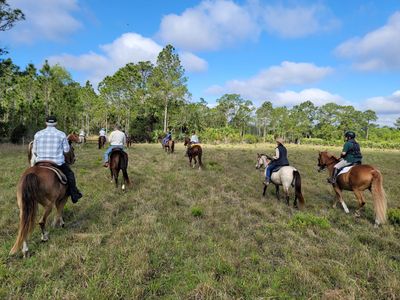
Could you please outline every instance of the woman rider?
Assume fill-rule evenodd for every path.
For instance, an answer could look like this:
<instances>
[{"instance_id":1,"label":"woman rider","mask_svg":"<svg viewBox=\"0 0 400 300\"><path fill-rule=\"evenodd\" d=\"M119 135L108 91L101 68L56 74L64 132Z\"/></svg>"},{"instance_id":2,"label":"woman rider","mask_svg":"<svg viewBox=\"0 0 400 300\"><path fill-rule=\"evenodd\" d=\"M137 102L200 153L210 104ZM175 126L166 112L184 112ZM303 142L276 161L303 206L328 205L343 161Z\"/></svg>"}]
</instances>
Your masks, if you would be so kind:
<instances>
[{"instance_id":1,"label":"woman rider","mask_svg":"<svg viewBox=\"0 0 400 300\"><path fill-rule=\"evenodd\" d=\"M268 166L266 170L266 178L264 182L265 185L268 185L270 182L271 174L273 169L279 166L288 166L289 162L287 158L287 150L284 146L284 141L281 137L276 139L277 146L275 152L275 156L273 156L273 160Z\"/></svg>"}]
</instances>

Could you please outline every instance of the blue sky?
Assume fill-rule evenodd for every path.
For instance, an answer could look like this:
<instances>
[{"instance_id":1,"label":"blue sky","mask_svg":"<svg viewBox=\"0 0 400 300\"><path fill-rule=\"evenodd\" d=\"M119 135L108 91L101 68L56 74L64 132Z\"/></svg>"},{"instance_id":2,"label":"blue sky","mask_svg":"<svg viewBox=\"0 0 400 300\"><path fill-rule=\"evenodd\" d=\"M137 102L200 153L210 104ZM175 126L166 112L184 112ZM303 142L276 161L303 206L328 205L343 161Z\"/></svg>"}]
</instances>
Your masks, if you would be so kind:
<instances>
[{"instance_id":1,"label":"blue sky","mask_svg":"<svg viewBox=\"0 0 400 300\"><path fill-rule=\"evenodd\" d=\"M265 100L272 101L275 106L291 106L310 99L317 105L332 102L352 105L361 110L372 109L378 113L380 124L391 125L400 114L400 2L396 0L374 1L272 1L250 0L246 1L210 0L206 1L182 0L155 1L35 0L8 0L11 5L22 9L26 15L26 21L18 23L12 30L1 34L0 44L7 47L14 62L23 67L30 63L40 67L46 58L53 64L59 63L67 68L76 80L82 83L89 79L96 85L103 78L129 62L148 60L155 62L158 53L168 42L175 47L180 56L188 78L188 85L193 101L198 101L201 96L212 105L223 93L238 93L258 106Z\"/></svg>"}]
</instances>

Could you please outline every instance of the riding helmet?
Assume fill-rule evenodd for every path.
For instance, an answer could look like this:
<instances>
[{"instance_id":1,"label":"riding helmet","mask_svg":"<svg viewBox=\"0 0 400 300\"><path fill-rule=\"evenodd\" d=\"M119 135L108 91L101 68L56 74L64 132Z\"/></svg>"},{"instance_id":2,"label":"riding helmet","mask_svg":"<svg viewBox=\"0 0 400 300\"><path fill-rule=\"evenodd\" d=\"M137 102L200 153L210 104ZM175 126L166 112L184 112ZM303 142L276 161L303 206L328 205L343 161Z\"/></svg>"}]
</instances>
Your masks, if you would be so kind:
<instances>
[{"instance_id":1,"label":"riding helmet","mask_svg":"<svg viewBox=\"0 0 400 300\"><path fill-rule=\"evenodd\" d=\"M356 134L352 131L347 131L344 136L346 137L353 138L353 140L356 136Z\"/></svg>"}]
</instances>

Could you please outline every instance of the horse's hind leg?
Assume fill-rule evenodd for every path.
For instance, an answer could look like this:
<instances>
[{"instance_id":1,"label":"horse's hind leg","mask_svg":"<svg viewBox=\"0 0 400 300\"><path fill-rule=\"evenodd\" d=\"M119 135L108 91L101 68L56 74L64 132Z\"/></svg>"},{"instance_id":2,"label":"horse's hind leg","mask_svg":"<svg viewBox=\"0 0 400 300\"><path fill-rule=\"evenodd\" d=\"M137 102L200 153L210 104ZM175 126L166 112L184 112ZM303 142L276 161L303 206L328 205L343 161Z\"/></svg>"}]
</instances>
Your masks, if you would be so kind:
<instances>
[{"instance_id":1,"label":"horse's hind leg","mask_svg":"<svg viewBox=\"0 0 400 300\"><path fill-rule=\"evenodd\" d=\"M355 215L356 217L360 217L361 215L362 209L364 208L365 202L364 196L362 191L356 190L353 191L357 199L359 204L359 208L356 210Z\"/></svg>"},{"instance_id":2,"label":"horse's hind leg","mask_svg":"<svg viewBox=\"0 0 400 300\"><path fill-rule=\"evenodd\" d=\"M41 239L43 242L48 241L48 232L47 232L45 227L46 227L47 218L48 216L51 212L53 205L50 201L48 201L45 207L45 210L43 215L39 222L42 234Z\"/></svg>"},{"instance_id":3,"label":"horse's hind leg","mask_svg":"<svg viewBox=\"0 0 400 300\"><path fill-rule=\"evenodd\" d=\"M289 200L289 187L287 187L285 186L284 188L286 203L288 206L290 205Z\"/></svg>"},{"instance_id":4,"label":"horse's hind leg","mask_svg":"<svg viewBox=\"0 0 400 300\"><path fill-rule=\"evenodd\" d=\"M64 227L64 222L62 214L64 207L67 201L68 197L67 196L59 200L56 204L57 214L54 220L53 225L54 227L58 225L61 227Z\"/></svg>"}]
</instances>

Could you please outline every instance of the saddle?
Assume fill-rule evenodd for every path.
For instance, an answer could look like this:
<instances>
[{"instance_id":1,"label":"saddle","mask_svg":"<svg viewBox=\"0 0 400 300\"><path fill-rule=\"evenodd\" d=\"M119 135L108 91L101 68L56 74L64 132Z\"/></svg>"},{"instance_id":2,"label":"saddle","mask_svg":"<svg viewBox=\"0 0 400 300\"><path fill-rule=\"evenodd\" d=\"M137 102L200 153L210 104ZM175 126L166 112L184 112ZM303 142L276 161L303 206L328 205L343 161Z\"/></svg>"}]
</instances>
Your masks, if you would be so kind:
<instances>
[{"instance_id":1,"label":"saddle","mask_svg":"<svg viewBox=\"0 0 400 300\"><path fill-rule=\"evenodd\" d=\"M66 185L67 183L67 178L65 174L60 170L56 164L50 161L42 161L35 163L35 166L48 169L54 172L58 178L61 184Z\"/></svg>"},{"instance_id":2,"label":"saddle","mask_svg":"<svg viewBox=\"0 0 400 300\"><path fill-rule=\"evenodd\" d=\"M359 162L355 162L357 163L353 163L338 170L338 172L337 176L342 175L340 174L344 174L350 171L352 167L353 167L357 165L361 165L361 163Z\"/></svg>"},{"instance_id":3,"label":"saddle","mask_svg":"<svg viewBox=\"0 0 400 300\"><path fill-rule=\"evenodd\" d=\"M289 166L290 165L287 165L283 166L277 166L272 169L271 174L278 171L283 167Z\"/></svg>"}]
</instances>

